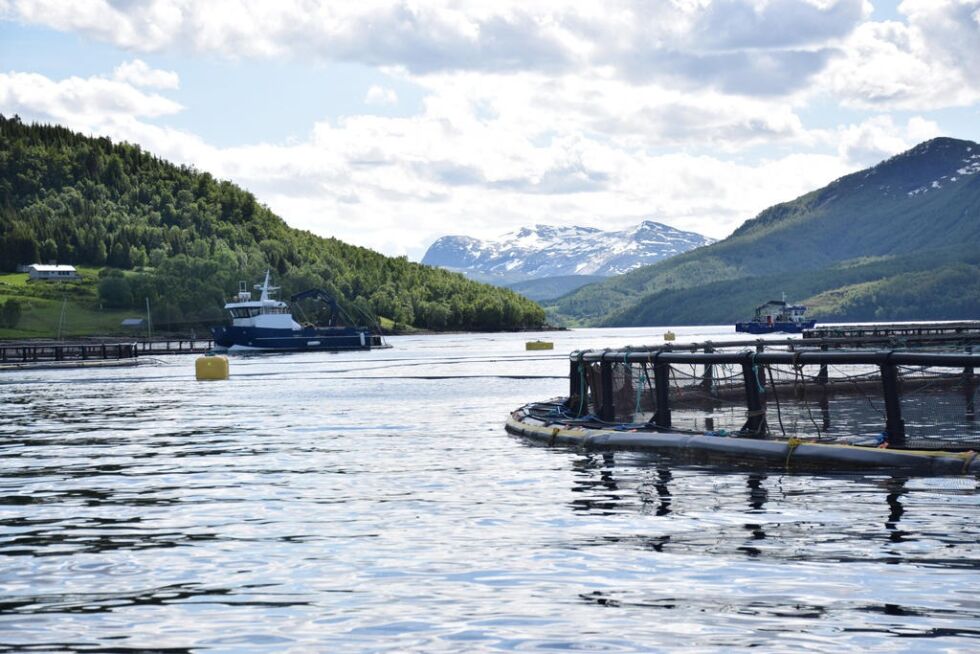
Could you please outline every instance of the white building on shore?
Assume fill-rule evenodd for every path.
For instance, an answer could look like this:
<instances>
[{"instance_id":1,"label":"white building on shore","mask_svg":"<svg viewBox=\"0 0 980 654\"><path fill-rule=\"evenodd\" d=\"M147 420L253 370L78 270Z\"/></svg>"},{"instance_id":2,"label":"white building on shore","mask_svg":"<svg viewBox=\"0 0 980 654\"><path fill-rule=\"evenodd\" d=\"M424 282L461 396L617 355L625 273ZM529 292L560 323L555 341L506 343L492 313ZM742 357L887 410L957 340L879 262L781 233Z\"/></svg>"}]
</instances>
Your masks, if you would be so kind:
<instances>
[{"instance_id":1,"label":"white building on shore","mask_svg":"<svg viewBox=\"0 0 980 654\"><path fill-rule=\"evenodd\" d=\"M33 264L27 267L28 276L30 281L77 281L81 279L74 266L68 265L55 265Z\"/></svg>"}]
</instances>

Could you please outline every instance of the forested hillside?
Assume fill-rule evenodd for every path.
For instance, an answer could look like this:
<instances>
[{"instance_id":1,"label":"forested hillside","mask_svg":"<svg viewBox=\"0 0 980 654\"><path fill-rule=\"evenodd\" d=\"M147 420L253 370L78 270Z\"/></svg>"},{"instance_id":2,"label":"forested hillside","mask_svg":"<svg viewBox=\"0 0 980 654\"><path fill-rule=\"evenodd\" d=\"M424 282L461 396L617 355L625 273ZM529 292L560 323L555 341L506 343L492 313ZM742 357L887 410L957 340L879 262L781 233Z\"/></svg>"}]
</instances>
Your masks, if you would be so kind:
<instances>
[{"instance_id":1,"label":"forested hillside","mask_svg":"<svg viewBox=\"0 0 980 654\"><path fill-rule=\"evenodd\" d=\"M517 329L542 325L545 315L539 306L511 291L466 280L463 276L290 228L250 193L229 182L216 180L210 174L163 161L134 145L87 137L61 127L23 124L18 118L0 118L0 271L13 271L17 265L48 261L110 268L103 273L99 300L106 308L142 308L148 298L155 314L176 327L221 319L223 301L241 281L258 282L269 267L285 295L316 286L331 292L351 313L368 312L403 325L436 330L472 329L479 330Z\"/></svg>"},{"instance_id":2,"label":"forested hillside","mask_svg":"<svg viewBox=\"0 0 980 654\"><path fill-rule=\"evenodd\" d=\"M556 320L601 325L662 325L726 323L750 317L754 306L787 293L787 299L808 304L811 316L821 320L980 319L980 145L967 141L939 137L869 169L843 177L825 187L763 211L725 240L601 283L589 285L556 300L547 307Z\"/></svg>"}]
</instances>

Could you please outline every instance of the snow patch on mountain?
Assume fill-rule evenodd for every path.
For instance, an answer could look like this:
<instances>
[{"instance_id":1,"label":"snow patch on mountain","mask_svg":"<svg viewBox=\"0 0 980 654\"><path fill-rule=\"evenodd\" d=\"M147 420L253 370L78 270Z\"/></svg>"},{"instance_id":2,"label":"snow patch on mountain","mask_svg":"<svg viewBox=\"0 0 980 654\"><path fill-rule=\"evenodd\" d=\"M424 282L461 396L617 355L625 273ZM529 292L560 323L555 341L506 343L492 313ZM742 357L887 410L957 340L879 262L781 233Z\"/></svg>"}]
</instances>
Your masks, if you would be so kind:
<instances>
[{"instance_id":1,"label":"snow patch on mountain","mask_svg":"<svg viewBox=\"0 0 980 654\"><path fill-rule=\"evenodd\" d=\"M525 280L568 275L618 275L715 241L699 234L683 231L652 221L645 221L637 226L619 231L604 231L596 228L576 226L567 227L544 225L525 227L494 240L480 240L465 236L443 236L431 245L421 263L447 268L486 281L496 280L507 283Z\"/></svg>"},{"instance_id":2,"label":"snow patch on mountain","mask_svg":"<svg viewBox=\"0 0 980 654\"><path fill-rule=\"evenodd\" d=\"M974 153L961 159L956 165L961 163L966 165L956 168L955 171L933 180L927 185L920 186L907 192L908 197L912 197L932 191L941 190L945 187L946 183L957 183L961 178L980 173L980 153ZM965 147L967 153L972 152L972 147Z\"/></svg>"}]
</instances>

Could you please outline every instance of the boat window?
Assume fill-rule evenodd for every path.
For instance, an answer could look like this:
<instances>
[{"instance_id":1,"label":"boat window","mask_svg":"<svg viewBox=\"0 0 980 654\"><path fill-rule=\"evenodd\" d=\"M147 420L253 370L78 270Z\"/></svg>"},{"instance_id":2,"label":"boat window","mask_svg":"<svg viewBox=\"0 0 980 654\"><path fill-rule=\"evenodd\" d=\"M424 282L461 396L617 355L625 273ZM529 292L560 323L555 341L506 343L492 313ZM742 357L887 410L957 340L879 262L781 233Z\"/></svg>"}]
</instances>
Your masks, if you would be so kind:
<instances>
[{"instance_id":1,"label":"boat window","mask_svg":"<svg viewBox=\"0 0 980 654\"><path fill-rule=\"evenodd\" d=\"M253 317L259 315L261 309L253 308L235 308L229 310L232 317L235 318L244 318Z\"/></svg>"},{"instance_id":2,"label":"boat window","mask_svg":"<svg viewBox=\"0 0 980 654\"><path fill-rule=\"evenodd\" d=\"M238 308L229 309L230 315L234 318L247 318L265 314L290 314L289 307L240 307Z\"/></svg>"}]
</instances>

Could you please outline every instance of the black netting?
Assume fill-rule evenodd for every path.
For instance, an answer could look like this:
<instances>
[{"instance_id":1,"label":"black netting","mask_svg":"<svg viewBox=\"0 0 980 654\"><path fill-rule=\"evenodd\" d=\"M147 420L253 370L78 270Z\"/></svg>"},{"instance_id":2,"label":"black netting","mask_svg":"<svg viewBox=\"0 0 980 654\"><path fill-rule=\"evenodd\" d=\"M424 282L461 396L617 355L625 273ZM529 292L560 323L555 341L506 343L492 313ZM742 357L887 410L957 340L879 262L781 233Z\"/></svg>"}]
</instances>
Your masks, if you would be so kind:
<instances>
[{"instance_id":1,"label":"black netting","mask_svg":"<svg viewBox=\"0 0 980 654\"><path fill-rule=\"evenodd\" d=\"M670 430L710 432L779 439L793 438L871 443L885 441L892 448L957 450L980 448L980 421L976 421L977 377L971 368L897 367L897 393L890 395L879 362L852 364L756 363L744 353L733 352L729 363L679 363L661 364L660 380L666 379ZM577 370L583 394L568 408L578 417L625 428L665 426L663 415L657 417L657 377L653 361L628 361L582 362ZM612 392L607 402L603 397L603 369L609 370L605 388ZM896 406L902 420L893 423Z\"/></svg>"},{"instance_id":2,"label":"black netting","mask_svg":"<svg viewBox=\"0 0 980 654\"><path fill-rule=\"evenodd\" d=\"M980 423L976 419L977 380L973 374L962 369L936 368L903 368L901 372L902 384L902 413L908 447L915 449L960 449L980 446Z\"/></svg>"}]
</instances>

